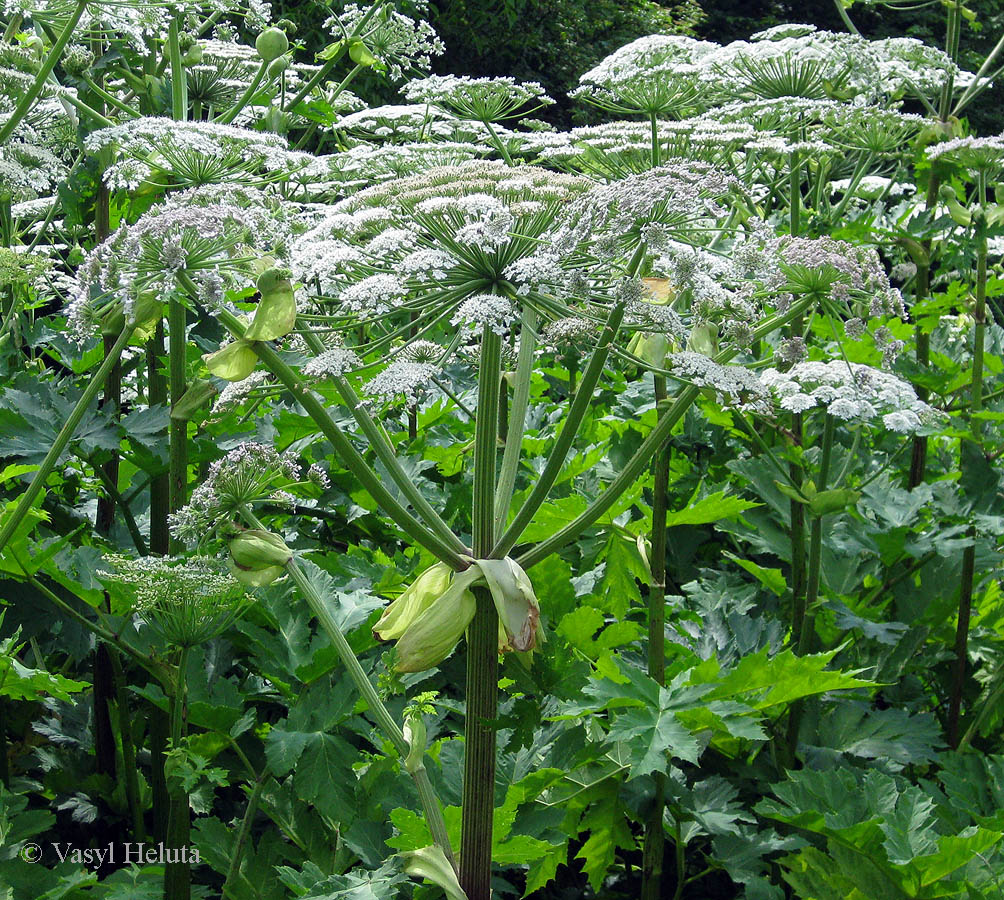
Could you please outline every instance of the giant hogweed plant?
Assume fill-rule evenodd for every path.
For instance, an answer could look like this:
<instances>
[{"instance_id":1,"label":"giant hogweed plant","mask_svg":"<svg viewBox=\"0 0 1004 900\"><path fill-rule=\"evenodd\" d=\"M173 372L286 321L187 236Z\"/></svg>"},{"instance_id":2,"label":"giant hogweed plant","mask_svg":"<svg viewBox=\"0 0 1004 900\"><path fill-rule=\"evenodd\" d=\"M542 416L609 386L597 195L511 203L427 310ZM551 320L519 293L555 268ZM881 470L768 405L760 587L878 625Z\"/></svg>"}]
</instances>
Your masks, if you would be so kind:
<instances>
[{"instance_id":1,"label":"giant hogweed plant","mask_svg":"<svg viewBox=\"0 0 1004 900\"><path fill-rule=\"evenodd\" d=\"M353 796L315 776L352 763L338 714L298 706L292 684L317 680L335 653L364 703L354 728L372 749L358 780L383 786L399 767L414 783L389 842L408 871L436 882L451 896L488 897L492 863L530 865L525 890L545 887L568 856L569 839L589 833L578 855L594 891L643 825L642 893L662 896L666 836L673 843L677 898L703 876L723 870L751 896L776 895L761 858L781 850L786 882L816 897L822 873L838 872L844 897L880 882L892 896L926 896L925 891L987 885L1000 828L982 800L952 814L939 798L957 782L921 782L930 802L899 777L865 777L862 808L831 821L839 776L782 780L754 816L736 803L736 783L697 776L704 760L752 766L765 786L798 760L816 765L827 752L874 760L867 747L845 743L840 728L878 729L892 760L930 760L936 737L907 750L877 713L836 697L900 679L907 662L876 653L903 633L874 621L871 605L964 543L950 722L960 721L978 538L986 561L993 524L930 490L933 508L962 522L906 542L881 495L900 449L923 446L942 420L893 369L909 336L904 302L861 233L894 232L929 289L939 222L902 197L914 138L933 139L925 120L900 111L901 98L942 113L975 97L993 62L974 79L933 48L785 26L728 47L656 35L622 49L583 78L582 97L616 114L647 117L561 134L511 126L549 98L510 79L424 78L405 86L408 105L338 117L362 104L345 90L368 68L398 80L440 49L428 27L379 4L331 20L333 41L313 67L296 64L283 29L262 29L253 46L230 40L228 9L79 5L7 12L8 108L0 130L12 187L3 218L7 245L27 248L35 274L8 282L4 329L15 339L32 323L31 299L60 301L77 336L104 335L103 359L2 528L11 572L162 685L141 694L169 710L171 787L165 836L175 846L189 840L190 809L229 778L242 778L248 797L235 839L196 823L226 896L243 896L272 871L264 843L252 853L251 834L263 814L295 849L280 872L286 888L399 890L403 876L353 834L346 845L373 870L344 876L350 860L316 842ZM167 466L149 465L149 549L165 553L167 512L173 509L173 545L189 562L108 560L106 584L129 583L136 600L110 605L50 562L70 540L31 545L41 492L68 448L94 443L90 406L104 387L105 415L131 393L152 407L172 401ZM932 168L974 178L973 196L927 187L927 209L971 229L978 249L969 404L958 406L949 383L939 405L968 411L962 476L969 487L986 469L975 452L985 420L986 312L996 142L966 139L931 149ZM403 548L367 574L396 598L370 626L393 646L375 686L372 657L351 630L374 608L332 577L333 561L301 538L311 521L343 522L363 545ZM739 517L758 524L718 526L760 555L738 560L776 614L742 630L743 587L719 573L673 588L674 531ZM255 715L229 715L191 676L226 626L249 642L265 689L291 713L252 736ZM718 434L733 483L746 486L764 505L684 483L681 441L696 430ZM140 555L148 549L117 466L84 457L99 486L98 532L117 508ZM463 714L463 792L444 777L458 741L429 740L429 716ZM397 700L455 652L467 667L465 688ZM96 180L93 206L37 202L82 167ZM1001 680L990 678L972 705L961 747L991 728ZM203 430L227 449L192 493L189 451ZM75 239L73 219L94 224L70 284L59 242ZM309 608L331 646L311 655L289 596ZM560 826L512 831L525 805L566 810ZM224 603L197 602L185 579L212 570ZM856 568L839 562L848 526L868 516ZM125 780L134 834L143 835L143 785ZM574 691L561 689L555 641L573 650ZM134 749L118 656L122 760ZM167 896L188 896L188 868L168 862ZM900 805L925 813L917 842L897 826ZM85 617L40 578L90 599L95 612ZM377 514L378 530L351 530L344 507ZM568 606L569 590L604 593L606 605ZM768 818L801 829L814 843L757 826ZM128 346L150 340L148 373ZM200 412L223 383L212 425ZM695 619L716 625L707 639L687 630ZM497 805L498 766L513 780ZM865 636L849 651L839 638L855 628ZM44 159L47 174L30 177L27 161ZM235 777L208 762L233 756ZM581 503L568 498L568 484L586 485ZM25 129L59 122L44 140ZM623 424L603 423L613 401ZM647 647L633 619L648 618ZM235 582L258 594L248 607ZM74 125L87 135L70 150Z\"/></svg>"}]
</instances>

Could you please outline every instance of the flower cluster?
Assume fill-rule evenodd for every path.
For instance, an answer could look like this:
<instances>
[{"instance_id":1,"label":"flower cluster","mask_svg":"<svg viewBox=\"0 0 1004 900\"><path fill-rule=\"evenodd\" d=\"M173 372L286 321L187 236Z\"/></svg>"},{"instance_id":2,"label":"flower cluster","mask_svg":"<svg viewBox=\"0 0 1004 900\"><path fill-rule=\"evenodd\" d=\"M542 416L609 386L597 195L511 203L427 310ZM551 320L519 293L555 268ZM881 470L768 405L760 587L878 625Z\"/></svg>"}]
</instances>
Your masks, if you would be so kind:
<instances>
[{"instance_id":1,"label":"flower cluster","mask_svg":"<svg viewBox=\"0 0 1004 900\"><path fill-rule=\"evenodd\" d=\"M92 152L112 149L116 159L104 172L105 183L113 189L136 190L142 182L168 178L178 186L192 186L212 183L230 183L241 180L252 183L266 176L287 175L315 162L313 155L291 152L285 139L278 135L209 122L178 122L165 118L149 117L132 120L93 132L85 140L85 148Z\"/></svg>"},{"instance_id":2,"label":"flower cluster","mask_svg":"<svg viewBox=\"0 0 1004 900\"><path fill-rule=\"evenodd\" d=\"M528 114L537 108L554 102L544 91L540 84L533 82L520 83L509 77L481 78L448 75L444 76L431 76L411 82L404 87L403 92L407 99L439 107L461 118L483 123L498 122Z\"/></svg>"},{"instance_id":3,"label":"flower cluster","mask_svg":"<svg viewBox=\"0 0 1004 900\"><path fill-rule=\"evenodd\" d=\"M443 54L445 47L428 21L417 20L386 6L379 10L375 20L371 19L360 39L393 81L399 81L415 71L427 71L431 65L431 58ZM338 16L328 19L325 25L338 40L349 34L354 33L362 20L368 17L369 9L353 4L347 4ZM427 4L421 1L410 5L421 12L425 11Z\"/></svg>"},{"instance_id":4,"label":"flower cluster","mask_svg":"<svg viewBox=\"0 0 1004 900\"><path fill-rule=\"evenodd\" d=\"M189 504L171 517L172 531L178 539L186 542L201 543L211 536L218 523L228 522L236 516L242 507L261 502L289 502L291 497L286 489L300 482L302 474L300 465L293 454L279 451L271 446L255 442L246 442L238 445L212 464L205 479L192 493Z\"/></svg>"},{"instance_id":5,"label":"flower cluster","mask_svg":"<svg viewBox=\"0 0 1004 900\"><path fill-rule=\"evenodd\" d=\"M838 360L798 362L784 373L772 367L760 373L760 382L776 399L780 408L789 412L804 412L820 407L837 419L862 423L880 418L885 428L896 432L911 433L934 420L937 414L929 405L918 399L913 387L896 376L870 366Z\"/></svg>"},{"instance_id":6,"label":"flower cluster","mask_svg":"<svg viewBox=\"0 0 1004 900\"><path fill-rule=\"evenodd\" d=\"M123 585L133 599L133 611L161 636L162 640L170 646L187 648L199 645L221 634L246 608L250 600L244 588L223 566L219 560L204 557L186 558L170 558L151 556L135 559L115 554L107 558L114 570L98 572L104 582Z\"/></svg>"}]
</instances>

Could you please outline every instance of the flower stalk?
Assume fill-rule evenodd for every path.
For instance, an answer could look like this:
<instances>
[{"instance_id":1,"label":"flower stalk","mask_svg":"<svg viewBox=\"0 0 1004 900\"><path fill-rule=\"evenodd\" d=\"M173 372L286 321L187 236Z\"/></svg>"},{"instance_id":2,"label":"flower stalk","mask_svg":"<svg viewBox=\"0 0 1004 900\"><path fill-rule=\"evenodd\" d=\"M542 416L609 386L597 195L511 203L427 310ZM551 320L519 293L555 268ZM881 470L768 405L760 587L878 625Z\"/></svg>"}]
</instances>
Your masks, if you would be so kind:
<instances>
[{"instance_id":1,"label":"flower stalk","mask_svg":"<svg viewBox=\"0 0 1004 900\"><path fill-rule=\"evenodd\" d=\"M381 699L326 604L295 559L291 558L284 566L296 588L325 632L376 722L403 760L409 756L410 746L403 732ZM456 865L439 802L423 764L408 768L416 786L433 840L440 847L452 865ZM246 523L255 529L266 530L264 525L246 505L239 510Z\"/></svg>"},{"instance_id":2,"label":"flower stalk","mask_svg":"<svg viewBox=\"0 0 1004 900\"><path fill-rule=\"evenodd\" d=\"M653 488L649 591L648 596L648 676L661 686L665 684L666 568L666 554L668 495L670 449L667 441L656 454L653 469ZM652 806L646 821L643 847L641 900L658 900L662 895L662 881L665 840L664 818L666 777L665 772L657 771L653 773L654 791ZM665 377L656 375L653 380L659 418L666 412L667 391Z\"/></svg>"},{"instance_id":3,"label":"flower stalk","mask_svg":"<svg viewBox=\"0 0 1004 900\"><path fill-rule=\"evenodd\" d=\"M979 217L976 222L977 270L973 311L973 357L970 387L970 410L969 425L972 436L969 452L974 456L981 453L981 422L976 416L983 407L983 383L986 334L986 297L988 244L986 215L987 203L987 173L981 170L978 175L978 207ZM962 703L968 660L968 638L974 589L975 571L976 533L975 526L970 526L967 533L970 542L963 551L957 626L954 647L954 659L948 714L949 743L954 748L959 746ZM972 456L967 456L965 442L963 438L960 466L964 480L972 464Z\"/></svg>"},{"instance_id":4,"label":"flower stalk","mask_svg":"<svg viewBox=\"0 0 1004 900\"><path fill-rule=\"evenodd\" d=\"M490 894L496 753L496 734L492 722L497 717L498 617L489 589L482 587L474 590L477 606L467 637L466 717L460 884L470 900L490 900ZM476 419L472 535L474 556L479 559L490 558L493 549L494 535L499 393L501 378L501 337L486 324L482 331L478 404Z\"/></svg>"},{"instance_id":5,"label":"flower stalk","mask_svg":"<svg viewBox=\"0 0 1004 900\"><path fill-rule=\"evenodd\" d=\"M344 464L396 524L419 544L456 570L468 568L470 558L454 549L408 511L383 484L379 476L368 464L333 420L323 405L305 385L300 377L273 349L263 342L252 342L251 347L264 364L295 397L332 445ZM242 338L245 330L244 324L230 312L222 309L219 313L220 320L236 338Z\"/></svg>"}]
</instances>

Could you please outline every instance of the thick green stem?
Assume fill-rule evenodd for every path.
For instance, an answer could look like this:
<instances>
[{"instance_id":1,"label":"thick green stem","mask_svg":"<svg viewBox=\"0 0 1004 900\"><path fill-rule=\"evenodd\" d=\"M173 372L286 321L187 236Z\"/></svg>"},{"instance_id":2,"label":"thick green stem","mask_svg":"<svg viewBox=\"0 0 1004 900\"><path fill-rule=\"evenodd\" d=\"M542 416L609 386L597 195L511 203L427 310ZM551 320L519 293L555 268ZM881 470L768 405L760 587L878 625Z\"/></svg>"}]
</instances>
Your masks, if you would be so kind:
<instances>
[{"instance_id":1,"label":"thick green stem","mask_svg":"<svg viewBox=\"0 0 1004 900\"><path fill-rule=\"evenodd\" d=\"M167 829L165 843L168 850L179 852L189 847L191 819L189 797L178 778L169 784L169 803ZM190 647L181 647L175 686L171 697L170 718L171 739L170 750L178 750L185 732L185 708L186 678ZM191 885L191 870L188 863L180 860L166 862L164 878L164 900L189 900Z\"/></svg>"},{"instance_id":2,"label":"thick green stem","mask_svg":"<svg viewBox=\"0 0 1004 900\"><path fill-rule=\"evenodd\" d=\"M92 80L84 76L83 81L96 96L113 107L133 118L140 118L141 114L122 102L112 94L106 91Z\"/></svg>"},{"instance_id":3,"label":"thick green stem","mask_svg":"<svg viewBox=\"0 0 1004 900\"><path fill-rule=\"evenodd\" d=\"M495 498L495 534L503 531L512 499L519 464L535 356L537 316L532 308L525 306L522 315L522 325L520 333L520 345L515 375L515 383L498 483Z\"/></svg>"},{"instance_id":4,"label":"thick green stem","mask_svg":"<svg viewBox=\"0 0 1004 900\"><path fill-rule=\"evenodd\" d=\"M986 301L988 241L986 220L987 200L987 176L981 172L978 177L979 218L977 229L977 273L973 314L974 347L970 391L970 409L969 426L973 436L973 455L981 453L981 421L974 415L983 408L983 381L986 332ZM959 745L961 712L968 658L968 637L972 607L975 573L976 529L972 525L966 534L970 542L963 552L957 627L954 648L955 658L950 696L948 720L949 743L953 748ZM961 460L963 477L969 465L964 454Z\"/></svg>"},{"instance_id":5,"label":"thick green stem","mask_svg":"<svg viewBox=\"0 0 1004 900\"><path fill-rule=\"evenodd\" d=\"M221 896L226 897L230 894L229 889L234 882L240 870L240 866L249 837L252 823L257 810L261 793L266 781L265 773L264 771L256 778L253 789L249 797L236 842L232 854L223 886L221 890Z\"/></svg>"},{"instance_id":6,"label":"thick green stem","mask_svg":"<svg viewBox=\"0 0 1004 900\"><path fill-rule=\"evenodd\" d=\"M120 655L114 647L109 646L107 651L112 669L117 713L117 721L122 751L122 766L127 804L130 812L134 840L140 842L145 841L145 831L143 819L143 811L140 800L133 728L129 705L129 696Z\"/></svg>"},{"instance_id":7,"label":"thick green stem","mask_svg":"<svg viewBox=\"0 0 1004 900\"><path fill-rule=\"evenodd\" d=\"M1000 709L999 705L1004 694L1004 668L1000 669L983 705L970 724L957 746L958 751L966 750L977 733L987 715L991 712Z\"/></svg>"},{"instance_id":8,"label":"thick green stem","mask_svg":"<svg viewBox=\"0 0 1004 900\"><path fill-rule=\"evenodd\" d=\"M162 684L166 685L170 682L169 674L162 664L133 647L119 636L103 626L85 617L32 575L15 554L15 562L21 570L27 582L54 605L65 615L99 638L132 658Z\"/></svg>"},{"instance_id":9,"label":"thick green stem","mask_svg":"<svg viewBox=\"0 0 1004 900\"><path fill-rule=\"evenodd\" d=\"M169 300L168 326L169 332L169 381L170 401L172 411L184 396L186 389L185 371L187 344L186 308L175 296ZM188 420L171 416L169 427L169 503L171 512L176 512L187 504L188 484ZM177 553L182 549L181 544L171 537L171 551Z\"/></svg>"},{"instance_id":10,"label":"thick green stem","mask_svg":"<svg viewBox=\"0 0 1004 900\"><path fill-rule=\"evenodd\" d=\"M958 36L960 31L962 0L955 0L949 10L946 27L946 42L945 51L951 58L953 62L957 62L958 46ZM952 106L951 100L954 92L955 80L954 71L950 70L943 86L939 107L939 118L944 121L948 116Z\"/></svg>"},{"instance_id":11,"label":"thick green stem","mask_svg":"<svg viewBox=\"0 0 1004 900\"><path fill-rule=\"evenodd\" d=\"M252 80L245 91L237 101L225 112L215 119L215 122L222 124L229 124L244 108L257 90L269 66L269 61L262 60Z\"/></svg>"},{"instance_id":12,"label":"thick green stem","mask_svg":"<svg viewBox=\"0 0 1004 900\"><path fill-rule=\"evenodd\" d=\"M5 788L9 789L10 785L10 776L6 730L6 698L0 694L0 784Z\"/></svg>"},{"instance_id":13,"label":"thick green stem","mask_svg":"<svg viewBox=\"0 0 1004 900\"><path fill-rule=\"evenodd\" d=\"M21 97L10 116L0 128L0 145L5 144L32 107L70 40L87 5L88 0L78 0L67 22L37 73L31 86Z\"/></svg>"},{"instance_id":14,"label":"thick green stem","mask_svg":"<svg viewBox=\"0 0 1004 900\"><path fill-rule=\"evenodd\" d=\"M485 121L484 123L490 136L491 142L500 153L508 166L513 167L514 163L508 151L502 142L490 121Z\"/></svg>"},{"instance_id":15,"label":"thick green stem","mask_svg":"<svg viewBox=\"0 0 1004 900\"><path fill-rule=\"evenodd\" d=\"M917 269L915 285L915 305L926 301L930 294L930 279L932 240L923 241L916 261ZM926 468L928 441L925 436L915 436L912 441L909 487L913 489L924 481ZM915 327L915 354L917 364L925 369L930 365L930 336L919 323ZM933 165L929 173L925 198L925 210L934 210L937 204L937 197L940 180L937 167ZM930 395L926 387L916 387L918 398L926 401Z\"/></svg>"},{"instance_id":16,"label":"thick green stem","mask_svg":"<svg viewBox=\"0 0 1004 900\"><path fill-rule=\"evenodd\" d=\"M150 474L150 527L149 544L150 552L160 555L168 555L170 547L170 535L168 521L170 510L170 481L169 470L159 474ZM166 354L163 320L159 320L156 325L155 333L147 346L147 403L152 407L159 404L166 405L168 400L168 389L167 382L163 375L160 361ZM162 445L169 445L169 432L164 432Z\"/></svg>"},{"instance_id":17,"label":"thick green stem","mask_svg":"<svg viewBox=\"0 0 1004 900\"><path fill-rule=\"evenodd\" d=\"M648 600L648 675L660 685L665 684L666 566L666 531L670 453L667 443L656 453L653 476L653 489L649 595ZM654 788L653 804L646 822L643 850L641 900L658 900L662 895L662 876L665 847L664 814L666 777L664 772L653 772ZM655 376L655 394L660 417L665 413L666 382L664 377Z\"/></svg>"},{"instance_id":18,"label":"thick green stem","mask_svg":"<svg viewBox=\"0 0 1004 900\"><path fill-rule=\"evenodd\" d=\"M4 548L28 512L54 468L85 414L101 390L109 374L115 366L133 331L133 325L125 327L110 349L98 371L93 375L84 392L60 430L28 487L21 496L15 509L0 530L0 552Z\"/></svg>"},{"instance_id":19,"label":"thick green stem","mask_svg":"<svg viewBox=\"0 0 1004 900\"><path fill-rule=\"evenodd\" d=\"M169 365L168 370L171 410L180 402L186 391L185 376L187 345L186 320L186 308L176 296L170 296L168 306ZM188 421L171 416L169 427L169 506L171 512L176 512L188 502ZM172 90L172 116L177 121L185 121L188 115L187 82L180 46L179 31L180 14L171 19L169 26L168 43ZM171 553L181 552L183 546L172 536L170 540Z\"/></svg>"},{"instance_id":20,"label":"thick green stem","mask_svg":"<svg viewBox=\"0 0 1004 900\"><path fill-rule=\"evenodd\" d=\"M168 49L171 74L172 100L172 116L175 121L185 121L187 117L187 82L180 45L179 23L180 15L175 15L169 23L168 40Z\"/></svg>"},{"instance_id":21,"label":"thick green stem","mask_svg":"<svg viewBox=\"0 0 1004 900\"><path fill-rule=\"evenodd\" d=\"M860 36L860 32L851 19L844 4L843 0L834 0L834 4L841 19L848 31L852 34Z\"/></svg>"},{"instance_id":22,"label":"thick green stem","mask_svg":"<svg viewBox=\"0 0 1004 900\"><path fill-rule=\"evenodd\" d=\"M496 752L496 733L492 723L497 716L498 618L490 592L484 587L475 590L477 607L467 637L466 716L460 884L470 900L490 900ZM488 558L494 545L494 502L496 480L498 409L501 374L501 338L486 325L482 333L478 403L476 421L472 529L473 548L476 558Z\"/></svg>"},{"instance_id":23,"label":"thick green stem","mask_svg":"<svg viewBox=\"0 0 1004 900\"><path fill-rule=\"evenodd\" d=\"M96 530L100 533L106 535L110 532L110 525L116 506L121 513L127 529L138 553L143 556L148 555L147 547L134 516L126 500L118 490L115 484L104 465L91 463L107 494L107 498L99 498L99 504ZM103 527L101 511L100 499L107 499L109 508L106 514L107 526Z\"/></svg>"},{"instance_id":24,"label":"thick green stem","mask_svg":"<svg viewBox=\"0 0 1004 900\"><path fill-rule=\"evenodd\" d=\"M297 95L285 106L286 111L294 111L297 105L323 80L328 76L334 67L348 51L349 41L344 39L330 58L325 61L319 71L315 73L301 89ZM349 39L362 35L372 18L380 11L384 4L383 0L378 1L371 6L356 24L352 31L348 36Z\"/></svg>"},{"instance_id":25,"label":"thick green stem","mask_svg":"<svg viewBox=\"0 0 1004 900\"><path fill-rule=\"evenodd\" d=\"M819 593L821 570L822 516L815 516L811 524L804 619L799 628L798 655L805 655L812 652L814 629L815 606ZM817 481L817 492L824 492L827 488L835 429L835 419L828 412L825 417L820 463Z\"/></svg>"},{"instance_id":26,"label":"thick green stem","mask_svg":"<svg viewBox=\"0 0 1004 900\"><path fill-rule=\"evenodd\" d=\"M427 526L442 540L460 554L466 554L468 549L426 499L405 471L379 425L371 417L348 381L342 376L334 378L335 387L362 430L372 448L389 473L392 479Z\"/></svg>"},{"instance_id":27,"label":"thick green stem","mask_svg":"<svg viewBox=\"0 0 1004 900\"><path fill-rule=\"evenodd\" d=\"M105 493L98 498L95 528L97 532L106 537L110 534L113 525L119 472L119 456L117 449L112 451L109 459L95 468L105 488ZM122 370L118 358L106 378L101 408L117 422L121 417ZM108 187L100 180L95 201L95 236L97 244L103 242L110 235L110 193ZM114 336L103 335L104 351L106 358L114 347ZM128 507L123 505L123 513L128 524L131 518ZM133 519L130 529L135 541L138 532L134 532L135 524Z\"/></svg>"},{"instance_id":28,"label":"thick green stem","mask_svg":"<svg viewBox=\"0 0 1004 900\"><path fill-rule=\"evenodd\" d=\"M651 147L651 160L653 168L661 165L661 145L659 137L658 123L657 114L653 111L650 115Z\"/></svg>"}]
</instances>

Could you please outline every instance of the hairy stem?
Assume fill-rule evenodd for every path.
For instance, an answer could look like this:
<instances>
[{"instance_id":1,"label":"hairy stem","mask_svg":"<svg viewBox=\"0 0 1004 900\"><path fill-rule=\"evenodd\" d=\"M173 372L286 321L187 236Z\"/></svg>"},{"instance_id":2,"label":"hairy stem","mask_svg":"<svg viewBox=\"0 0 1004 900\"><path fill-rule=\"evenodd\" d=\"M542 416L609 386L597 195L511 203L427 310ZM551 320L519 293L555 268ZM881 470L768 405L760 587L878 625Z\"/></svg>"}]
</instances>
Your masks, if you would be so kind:
<instances>
[{"instance_id":1,"label":"hairy stem","mask_svg":"<svg viewBox=\"0 0 1004 900\"><path fill-rule=\"evenodd\" d=\"M688 384L678 392L666 414L643 441L635 453L605 490L576 519L547 539L534 546L518 558L517 562L525 569L535 565L573 540L600 518L635 481L700 392L698 387ZM811 295L806 295L793 303L785 313L771 317L752 331L751 340L761 339L801 315L817 299ZM725 363L739 351L726 349L715 357L716 362Z\"/></svg>"},{"instance_id":2,"label":"hairy stem","mask_svg":"<svg viewBox=\"0 0 1004 900\"><path fill-rule=\"evenodd\" d=\"M666 531L670 451L667 443L656 453L653 470L653 489L649 592L648 599L648 675L661 686L665 684L666 568ZM643 850L641 900L658 900L662 895L662 876L665 847L664 813L666 777L664 772L656 771L653 776L655 790L652 807L646 821ZM654 376L655 395L660 417L665 414L667 394L665 377Z\"/></svg>"},{"instance_id":3,"label":"hairy stem","mask_svg":"<svg viewBox=\"0 0 1004 900\"><path fill-rule=\"evenodd\" d=\"M377 473L372 469L331 417L321 402L303 383L299 376L273 349L263 342L254 342L250 345L264 364L294 396L332 445L342 462L397 525L418 543L454 569L461 570L469 566L470 558L460 554L411 514L383 484ZM221 322L237 338L243 338L246 326L228 310L221 310L218 315Z\"/></svg>"},{"instance_id":4,"label":"hairy stem","mask_svg":"<svg viewBox=\"0 0 1004 900\"><path fill-rule=\"evenodd\" d=\"M973 318L974 345L970 391L970 427L973 437L972 454L981 454L981 421L974 416L983 408L983 382L986 333L986 300L988 243L986 219L987 201L987 176L981 172L978 177L979 219L977 229L977 272ZM960 737L960 723L968 657L968 637L973 597L975 572L976 526L970 526L967 535L971 542L963 551L958 618L954 647L955 658L950 696L948 720L949 743L953 748L958 746ZM964 454L961 460L962 475L971 466Z\"/></svg>"},{"instance_id":5,"label":"hairy stem","mask_svg":"<svg viewBox=\"0 0 1004 900\"><path fill-rule=\"evenodd\" d=\"M620 326L624 312L624 306L619 304L612 309L582 378L548 459L530 494L522 504L511 523L499 539L492 551L493 558L503 558L518 541L523 532L547 497L559 474L590 403L606 362L613 341Z\"/></svg>"},{"instance_id":6,"label":"hairy stem","mask_svg":"<svg viewBox=\"0 0 1004 900\"><path fill-rule=\"evenodd\" d=\"M178 778L169 783L169 801L167 830L165 844L168 849L178 851L189 847L191 821L189 796ZM179 749L185 730L185 701L187 668L190 652L190 647L181 647L175 686L171 696L170 715L170 747L172 751ZM186 861L168 861L165 866L164 883L164 900L189 900L191 885L191 870Z\"/></svg>"},{"instance_id":7,"label":"hairy stem","mask_svg":"<svg viewBox=\"0 0 1004 900\"><path fill-rule=\"evenodd\" d=\"M169 471L150 476L150 523L149 546L151 554L165 555L169 553L170 536L168 524L168 518L170 510L170 479ZM147 345L147 401L149 406L166 405L168 400L168 387L161 368L160 361L166 354L164 327L162 319L156 323L155 333ZM169 446L169 433L164 431L163 442Z\"/></svg>"},{"instance_id":8,"label":"hairy stem","mask_svg":"<svg viewBox=\"0 0 1004 900\"><path fill-rule=\"evenodd\" d=\"M513 395L495 499L495 533L502 533L512 499L519 464L535 356L537 317L536 312L527 306L523 309L519 352L517 362Z\"/></svg>"},{"instance_id":9,"label":"hairy stem","mask_svg":"<svg viewBox=\"0 0 1004 900\"><path fill-rule=\"evenodd\" d=\"M262 790L266 782L266 776L264 771L257 776L244 813L221 893L224 898L230 895L230 888L240 870L240 866L250 834L251 825L258 808L258 804Z\"/></svg>"},{"instance_id":10,"label":"hairy stem","mask_svg":"<svg viewBox=\"0 0 1004 900\"><path fill-rule=\"evenodd\" d=\"M460 884L470 900L490 900L490 894L496 753L496 733L492 723L497 715L498 617L488 588L479 588L475 590L476 610L467 635L466 716ZM497 441L499 390L501 375L501 338L485 324L482 335L478 403L476 422L472 527L473 549L476 558L488 558L494 545L494 501L496 486Z\"/></svg>"}]
</instances>

